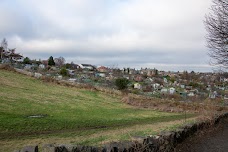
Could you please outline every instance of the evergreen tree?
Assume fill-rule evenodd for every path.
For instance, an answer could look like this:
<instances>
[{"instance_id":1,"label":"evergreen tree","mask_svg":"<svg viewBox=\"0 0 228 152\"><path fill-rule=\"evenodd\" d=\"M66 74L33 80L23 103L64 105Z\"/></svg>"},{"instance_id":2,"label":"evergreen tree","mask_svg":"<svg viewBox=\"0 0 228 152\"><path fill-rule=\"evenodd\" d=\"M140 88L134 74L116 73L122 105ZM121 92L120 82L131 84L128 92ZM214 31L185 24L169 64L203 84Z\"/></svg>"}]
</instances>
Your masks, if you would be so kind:
<instances>
[{"instance_id":1,"label":"evergreen tree","mask_svg":"<svg viewBox=\"0 0 228 152\"><path fill-rule=\"evenodd\" d=\"M25 59L24 57L23 63L26 64L31 64L31 60L27 57Z\"/></svg>"},{"instance_id":2,"label":"evergreen tree","mask_svg":"<svg viewBox=\"0 0 228 152\"><path fill-rule=\"evenodd\" d=\"M50 56L48 60L48 65L50 66L54 66L55 64L54 60L52 56Z\"/></svg>"}]
</instances>

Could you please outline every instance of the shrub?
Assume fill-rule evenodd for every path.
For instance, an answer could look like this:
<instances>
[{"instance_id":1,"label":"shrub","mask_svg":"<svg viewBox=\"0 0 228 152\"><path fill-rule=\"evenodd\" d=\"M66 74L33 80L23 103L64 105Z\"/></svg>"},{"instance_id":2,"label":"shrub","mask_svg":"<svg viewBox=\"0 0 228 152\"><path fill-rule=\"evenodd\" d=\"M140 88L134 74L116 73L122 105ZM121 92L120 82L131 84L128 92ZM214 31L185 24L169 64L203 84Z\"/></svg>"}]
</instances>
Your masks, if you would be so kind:
<instances>
[{"instance_id":1,"label":"shrub","mask_svg":"<svg viewBox=\"0 0 228 152\"><path fill-rule=\"evenodd\" d=\"M123 90L127 88L129 83L129 80L125 78L119 78L115 80L115 85L117 86L118 90Z\"/></svg>"},{"instance_id":2,"label":"shrub","mask_svg":"<svg viewBox=\"0 0 228 152\"><path fill-rule=\"evenodd\" d=\"M26 64L31 64L31 60L27 57L25 59L24 57L23 63Z\"/></svg>"},{"instance_id":3,"label":"shrub","mask_svg":"<svg viewBox=\"0 0 228 152\"><path fill-rule=\"evenodd\" d=\"M68 74L68 70L67 72L66 68L61 68L60 73L62 76L67 76Z\"/></svg>"},{"instance_id":4,"label":"shrub","mask_svg":"<svg viewBox=\"0 0 228 152\"><path fill-rule=\"evenodd\" d=\"M0 69L11 71L14 71L15 73L15 69L9 64L1 64L0 67Z\"/></svg>"}]
</instances>

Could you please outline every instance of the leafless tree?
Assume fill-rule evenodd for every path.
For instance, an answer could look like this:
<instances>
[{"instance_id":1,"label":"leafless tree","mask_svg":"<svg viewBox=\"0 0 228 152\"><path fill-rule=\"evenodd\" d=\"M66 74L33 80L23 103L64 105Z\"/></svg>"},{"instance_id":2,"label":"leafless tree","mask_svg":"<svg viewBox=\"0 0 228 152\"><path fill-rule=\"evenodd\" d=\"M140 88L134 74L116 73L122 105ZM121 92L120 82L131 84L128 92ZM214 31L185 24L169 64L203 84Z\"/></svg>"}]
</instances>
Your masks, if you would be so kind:
<instances>
[{"instance_id":1,"label":"leafless tree","mask_svg":"<svg viewBox=\"0 0 228 152\"><path fill-rule=\"evenodd\" d=\"M1 60L3 55L3 50L7 51L8 43L6 39L4 37L1 43Z\"/></svg>"},{"instance_id":2,"label":"leafless tree","mask_svg":"<svg viewBox=\"0 0 228 152\"><path fill-rule=\"evenodd\" d=\"M3 53L3 47L0 47L0 59L2 59Z\"/></svg>"},{"instance_id":3,"label":"leafless tree","mask_svg":"<svg viewBox=\"0 0 228 152\"><path fill-rule=\"evenodd\" d=\"M58 57L60 58L55 58L54 61L57 66L62 67L65 63L65 59L62 57Z\"/></svg>"},{"instance_id":4,"label":"leafless tree","mask_svg":"<svg viewBox=\"0 0 228 152\"><path fill-rule=\"evenodd\" d=\"M209 49L209 55L212 59L212 64L215 65L220 66L226 69L228 69L228 0L213 0L213 4L211 7L209 14L206 15L206 17L205 21L204 21L207 32L206 38L207 42L207 45Z\"/></svg>"},{"instance_id":5,"label":"leafless tree","mask_svg":"<svg viewBox=\"0 0 228 152\"><path fill-rule=\"evenodd\" d=\"M1 43L1 47L5 50L7 50L8 44L7 40L4 38L3 39Z\"/></svg>"}]
</instances>

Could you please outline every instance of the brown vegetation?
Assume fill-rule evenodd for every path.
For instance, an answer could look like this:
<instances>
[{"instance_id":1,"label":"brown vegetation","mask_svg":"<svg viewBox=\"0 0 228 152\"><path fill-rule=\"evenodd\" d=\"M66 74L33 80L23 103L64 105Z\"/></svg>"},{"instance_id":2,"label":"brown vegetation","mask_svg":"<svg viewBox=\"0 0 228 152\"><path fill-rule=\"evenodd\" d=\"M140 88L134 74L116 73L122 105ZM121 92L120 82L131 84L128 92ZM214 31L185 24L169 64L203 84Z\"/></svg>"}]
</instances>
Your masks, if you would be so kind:
<instances>
[{"instance_id":1,"label":"brown vegetation","mask_svg":"<svg viewBox=\"0 0 228 152\"><path fill-rule=\"evenodd\" d=\"M15 73L15 70L11 65L7 64L0 64L0 69L10 71L14 71Z\"/></svg>"}]
</instances>

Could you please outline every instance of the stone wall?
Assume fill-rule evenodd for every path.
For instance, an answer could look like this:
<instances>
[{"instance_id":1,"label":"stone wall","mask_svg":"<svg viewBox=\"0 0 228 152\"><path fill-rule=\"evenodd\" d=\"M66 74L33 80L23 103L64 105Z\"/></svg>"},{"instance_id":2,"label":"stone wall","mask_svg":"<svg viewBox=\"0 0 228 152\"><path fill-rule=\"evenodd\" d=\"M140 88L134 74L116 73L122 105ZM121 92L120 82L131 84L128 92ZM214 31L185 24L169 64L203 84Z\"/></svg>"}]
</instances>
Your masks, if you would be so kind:
<instances>
[{"instance_id":1,"label":"stone wall","mask_svg":"<svg viewBox=\"0 0 228 152\"><path fill-rule=\"evenodd\" d=\"M175 151L175 147L180 143L197 132L203 130L207 129L211 127L215 127L220 121L220 120L228 117L228 113L221 115L214 119L215 120L201 122L189 125L183 126L183 127L171 132L163 132L156 136L140 137L134 141L125 142L113 143L108 144L103 146L104 147L98 147L75 145L54 145L48 144L43 146L38 149L38 146L27 146L20 150L16 150L15 152L148 152L170 152Z\"/></svg>"}]
</instances>

